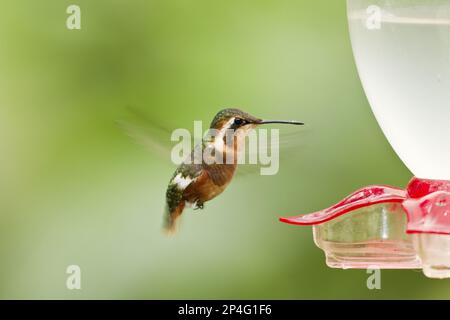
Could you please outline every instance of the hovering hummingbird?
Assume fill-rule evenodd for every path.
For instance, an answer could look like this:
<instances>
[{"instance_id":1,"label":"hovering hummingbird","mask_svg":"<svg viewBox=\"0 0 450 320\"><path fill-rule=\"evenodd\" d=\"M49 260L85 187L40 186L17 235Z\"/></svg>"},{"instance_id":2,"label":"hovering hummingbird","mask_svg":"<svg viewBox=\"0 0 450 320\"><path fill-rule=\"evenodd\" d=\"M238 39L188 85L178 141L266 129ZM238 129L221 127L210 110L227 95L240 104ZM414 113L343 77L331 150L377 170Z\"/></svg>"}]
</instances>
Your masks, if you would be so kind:
<instances>
[{"instance_id":1,"label":"hovering hummingbird","mask_svg":"<svg viewBox=\"0 0 450 320\"><path fill-rule=\"evenodd\" d=\"M202 141L199 145L195 146L187 160L180 165L173 175L169 183L166 193L166 205L164 227L167 232L172 233L176 231L176 222L187 205L193 206L196 209L203 209L204 203L220 195L230 183L233 177L237 167L237 161L246 137L249 131L260 125L277 123L281 124L300 125L304 124L301 122L293 121L271 120L263 120L237 109L223 109L215 116L210 125L210 130L216 131L215 135L205 135ZM199 148L203 150L206 149L210 150L209 154L213 157L218 153L228 160L227 154L232 153L231 162L220 163L212 161L194 161L195 155ZM233 135L230 140L227 136L230 132Z\"/></svg>"}]
</instances>

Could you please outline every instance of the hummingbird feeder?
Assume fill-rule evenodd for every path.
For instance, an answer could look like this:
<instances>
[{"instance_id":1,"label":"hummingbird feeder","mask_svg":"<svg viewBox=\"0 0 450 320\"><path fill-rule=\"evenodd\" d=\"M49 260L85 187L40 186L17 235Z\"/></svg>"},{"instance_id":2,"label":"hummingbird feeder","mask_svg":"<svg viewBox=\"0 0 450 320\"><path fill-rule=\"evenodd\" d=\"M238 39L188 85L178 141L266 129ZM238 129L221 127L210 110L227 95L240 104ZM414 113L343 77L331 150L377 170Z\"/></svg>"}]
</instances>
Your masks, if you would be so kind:
<instances>
[{"instance_id":1,"label":"hummingbird feeder","mask_svg":"<svg viewBox=\"0 0 450 320\"><path fill-rule=\"evenodd\" d=\"M326 209L309 214L279 219L285 223L312 227L315 244L325 252L327 266L338 268L358 268L413 269L422 268L425 275L431 278L450 278L450 152L447 144L450 139L450 107L450 62L448 58L450 50L450 6L449 0L347 0L347 9L352 46L358 71L367 97L381 129L400 158L415 176L404 189L380 185L365 187L355 192L340 202Z\"/></svg>"}]
</instances>

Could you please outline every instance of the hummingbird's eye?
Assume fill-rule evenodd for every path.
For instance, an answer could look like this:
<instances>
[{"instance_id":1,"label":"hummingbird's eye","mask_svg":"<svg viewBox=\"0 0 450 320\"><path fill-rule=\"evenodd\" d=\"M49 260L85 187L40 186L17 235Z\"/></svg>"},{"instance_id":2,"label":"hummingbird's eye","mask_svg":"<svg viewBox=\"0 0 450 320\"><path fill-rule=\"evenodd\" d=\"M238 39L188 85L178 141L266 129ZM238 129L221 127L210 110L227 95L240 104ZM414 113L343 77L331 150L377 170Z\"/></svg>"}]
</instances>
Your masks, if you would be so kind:
<instances>
[{"instance_id":1,"label":"hummingbird's eye","mask_svg":"<svg viewBox=\"0 0 450 320\"><path fill-rule=\"evenodd\" d=\"M234 123L235 125L239 126L244 124L245 122L244 120L239 118L235 118Z\"/></svg>"}]
</instances>

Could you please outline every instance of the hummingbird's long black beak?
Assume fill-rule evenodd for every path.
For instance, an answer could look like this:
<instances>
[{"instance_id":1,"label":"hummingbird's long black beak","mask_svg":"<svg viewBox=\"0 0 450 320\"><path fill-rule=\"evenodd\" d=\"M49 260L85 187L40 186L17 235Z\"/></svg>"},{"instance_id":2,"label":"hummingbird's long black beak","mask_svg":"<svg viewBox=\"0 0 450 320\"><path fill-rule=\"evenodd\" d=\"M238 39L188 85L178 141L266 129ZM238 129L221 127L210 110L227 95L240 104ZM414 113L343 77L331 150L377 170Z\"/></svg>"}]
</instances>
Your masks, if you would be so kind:
<instances>
[{"instance_id":1,"label":"hummingbird's long black beak","mask_svg":"<svg viewBox=\"0 0 450 320\"><path fill-rule=\"evenodd\" d=\"M282 124L299 125L305 125L303 124L305 123L296 121L290 120L262 120L257 124Z\"/></svg>"}]
</instances>

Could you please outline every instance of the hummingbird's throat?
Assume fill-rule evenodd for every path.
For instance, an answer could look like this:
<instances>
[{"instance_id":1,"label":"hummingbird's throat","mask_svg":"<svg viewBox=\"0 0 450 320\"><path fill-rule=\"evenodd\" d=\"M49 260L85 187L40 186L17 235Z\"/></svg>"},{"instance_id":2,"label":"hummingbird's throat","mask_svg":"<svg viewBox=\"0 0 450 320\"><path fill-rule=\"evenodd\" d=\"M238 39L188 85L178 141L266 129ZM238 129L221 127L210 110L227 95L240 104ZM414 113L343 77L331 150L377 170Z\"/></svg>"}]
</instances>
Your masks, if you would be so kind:
<instances>
[{"instance_id":1,"label":"hummingbird's throat","mask_svg":"<svg viewBox=\"0 0 450 320\"><path fill-rule=\"evenodd\" d=\"M244 149L246 137L256 126L251 124L239 128L235 130L228 127L227 124L231 124L234 120L232 117L222 129L218 130L212 129L208 134L206 139L204 140L206 149L207 148L213 149L213 156L220 161L220 160L224 159L224 163L231 164L236 164Z\"/></svg>"}]
</instances>

